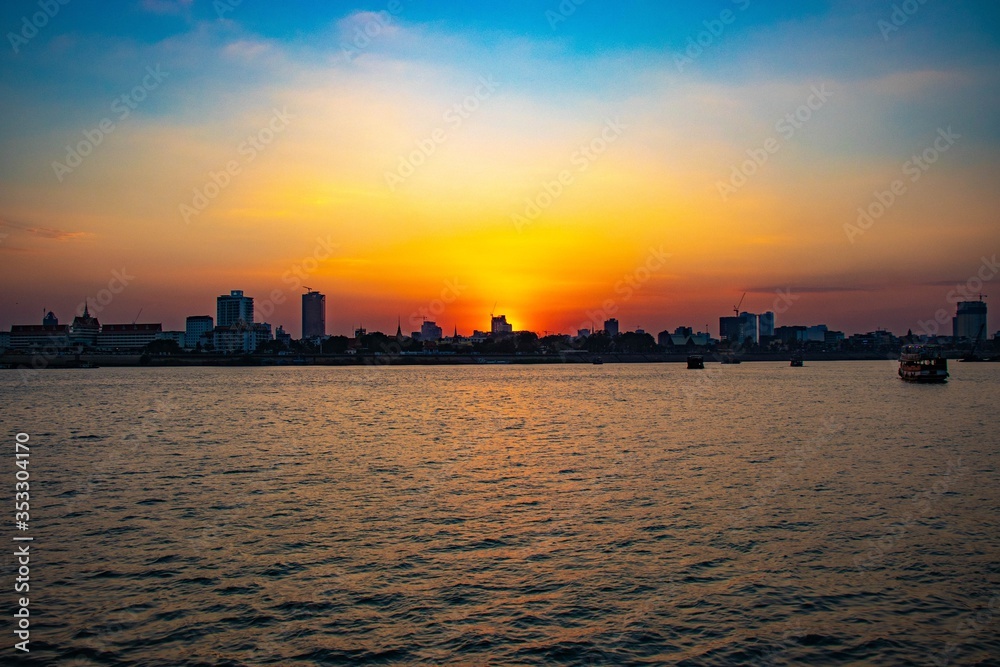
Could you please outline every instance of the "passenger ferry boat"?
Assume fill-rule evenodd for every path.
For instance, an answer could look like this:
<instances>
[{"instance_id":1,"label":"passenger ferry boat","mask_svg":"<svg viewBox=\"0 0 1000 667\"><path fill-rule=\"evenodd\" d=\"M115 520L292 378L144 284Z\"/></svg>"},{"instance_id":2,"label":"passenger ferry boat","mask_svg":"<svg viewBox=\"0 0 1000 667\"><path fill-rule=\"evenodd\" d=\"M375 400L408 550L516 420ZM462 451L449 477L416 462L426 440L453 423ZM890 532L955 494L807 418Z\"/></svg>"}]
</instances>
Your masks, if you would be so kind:
<instances>
[{"instance_id":1,"label":"passenger ferry boat","mask_svg":"<svg viewBox=\"0 0 1000 667\"><path fill-rule=\"evenodd\" d=\"M804 355L800 352L796 352L791 356L790 367L803 367L804 363Z\"/></svg>"},{"instance_id":2,"label":"passenger ferry boat","mask_svg":"<svg viewBox=\"0 0 1000 667\"><path fill-rule=\"evenodd\" d=\"M940 355L939 351L920 345L907 345L902 348L900 359L900 365L898 373L901 379L912 382L931 383L937 383L946 382L949 376L947 368L947 360Z\"/></svg>"},{"instance_id":3,"label":"passenger ferry boat","mask_svg":"<svg viewBox=\"0 0 1000 667\"><path fill-rule=\"evenodd\" d=\"M701 355L689 355L687 358L687 369L704 369L704 357Z\"/></svg>"}]
</instances>

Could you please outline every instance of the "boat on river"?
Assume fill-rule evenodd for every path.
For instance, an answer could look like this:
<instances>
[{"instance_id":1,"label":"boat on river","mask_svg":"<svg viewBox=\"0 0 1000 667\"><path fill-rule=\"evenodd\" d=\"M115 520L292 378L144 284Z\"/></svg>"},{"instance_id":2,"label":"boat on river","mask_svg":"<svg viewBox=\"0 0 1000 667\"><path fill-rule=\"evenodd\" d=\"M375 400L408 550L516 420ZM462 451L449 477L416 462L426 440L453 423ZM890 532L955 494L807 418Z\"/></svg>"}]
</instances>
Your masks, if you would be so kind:
<instances>
[{"instance_id":1,"label":"boat on river","mask_svg":"<svg viewBox=\"0 0 1000 667\"><path fill-rule=\"evenodd\" d=\"M902 349L900 357L899 376L903 381L922 383L939 383L946 382L949 376L947 361L937 349L921 345L905 345Z\"/></svg>"}]
</instances>

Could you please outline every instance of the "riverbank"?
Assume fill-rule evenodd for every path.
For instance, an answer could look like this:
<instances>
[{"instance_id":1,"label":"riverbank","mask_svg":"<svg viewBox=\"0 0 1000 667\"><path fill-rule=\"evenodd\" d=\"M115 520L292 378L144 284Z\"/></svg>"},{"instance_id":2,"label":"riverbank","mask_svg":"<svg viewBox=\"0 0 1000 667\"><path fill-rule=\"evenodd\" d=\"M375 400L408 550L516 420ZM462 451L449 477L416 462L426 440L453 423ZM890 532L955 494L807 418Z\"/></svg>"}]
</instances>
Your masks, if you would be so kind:
<instances>
[{"instance_id":1,"label":"riverbank","mask_svg":"<svg viewBox=\"0 0 1000 667\"><path fill-rule=\"evenodd\" d=\"M475 365L547 364L640 363L685 363L688 354L643 354L631 355L609 354L594 355L584 352L573 351L560 354L523 355L426 354L385 355L381 354L231 355L210 354L144 355L81 354L54 356L6 353L0 356L0 368L13 369L64 369L96 367L205 367L232 366L374 366ZM831 352L827 353L808 353L804 355L805 362L897 360L898 352ZM769 354L747 354L738 356L741 362L790 362L791 353L773 353ZM717 363L722 359L721 354L703 354L706 363ZM957 351L948 358L957 359L961 355Z\"/></svg>"}]
</instances>

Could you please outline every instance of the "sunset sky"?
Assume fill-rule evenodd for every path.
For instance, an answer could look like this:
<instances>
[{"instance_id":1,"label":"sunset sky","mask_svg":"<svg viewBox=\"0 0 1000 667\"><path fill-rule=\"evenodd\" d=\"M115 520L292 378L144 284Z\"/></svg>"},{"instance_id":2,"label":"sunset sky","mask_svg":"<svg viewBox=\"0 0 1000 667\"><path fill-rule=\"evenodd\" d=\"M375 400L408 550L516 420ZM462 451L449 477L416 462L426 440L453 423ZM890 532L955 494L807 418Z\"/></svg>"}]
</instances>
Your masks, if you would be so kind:
<instances>
[{"instance_id":1,"label":"sunset sky","mask_svg":"<svg viewBox=\"0 0 1000 667\"><path fill-rule=\"evenodd\" d=\"M488 328L493 305L519 328L569 332L604 314L615 314L625 329L717 328L745 291L744 311L779 310L778 324L825 324L849 333L885 327L902 334L944 307L952 315L955 290L979 273L983 292L1000 304L1000 269L988 261L1000 252L1000 11L997 2L735 1L684 3L582 1L470 3L423 0L276 3L254 0L16 1L0 8L4 40L0 54L0 328L40 321L44 307L67 323L87 298L103 323L150 321L183 330L185 315L215 314L215 297L236 288L276 307L265 320L299 335L301 285L326 292L329 333L348 334L359 323L374 331L416 330L425 311L448 332ZM96 303L116 272L123 274L109 303ZM999 306L992 306L991 330L1000 329ZM876 214L859 226L859 208Z\"/></svg>"}]
</instances>

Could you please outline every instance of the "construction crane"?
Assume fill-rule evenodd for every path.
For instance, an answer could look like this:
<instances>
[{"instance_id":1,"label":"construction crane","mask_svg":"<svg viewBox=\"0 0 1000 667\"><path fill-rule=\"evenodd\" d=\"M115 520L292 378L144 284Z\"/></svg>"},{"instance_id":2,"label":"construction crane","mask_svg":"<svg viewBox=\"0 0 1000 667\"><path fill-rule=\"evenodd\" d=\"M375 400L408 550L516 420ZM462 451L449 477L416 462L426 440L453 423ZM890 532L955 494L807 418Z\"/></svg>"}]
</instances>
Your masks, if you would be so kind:
<instances>
[{"instance_id":1,"label":"construction crane","mask_svg":"<svg viewBox=\"0 0 1000 667\"><path fill-rule=\"evenodd\" d=\"M734 305L734 312L737 317L739 317L740 313L740 307L745 299L746 293L745 291L739 302L735 307Z\"/></svg>"},{"instance_id":2,"label":"construction crane","mask_svg":"<svg viewBox=\"0 0 1000 667\"><path fill-rule=\"evenodd\" d=\"M314 290L310 287L306 286L302 286L303 289L306 290L307 293L310 293Z\"/></svg>"}]
</instances>

